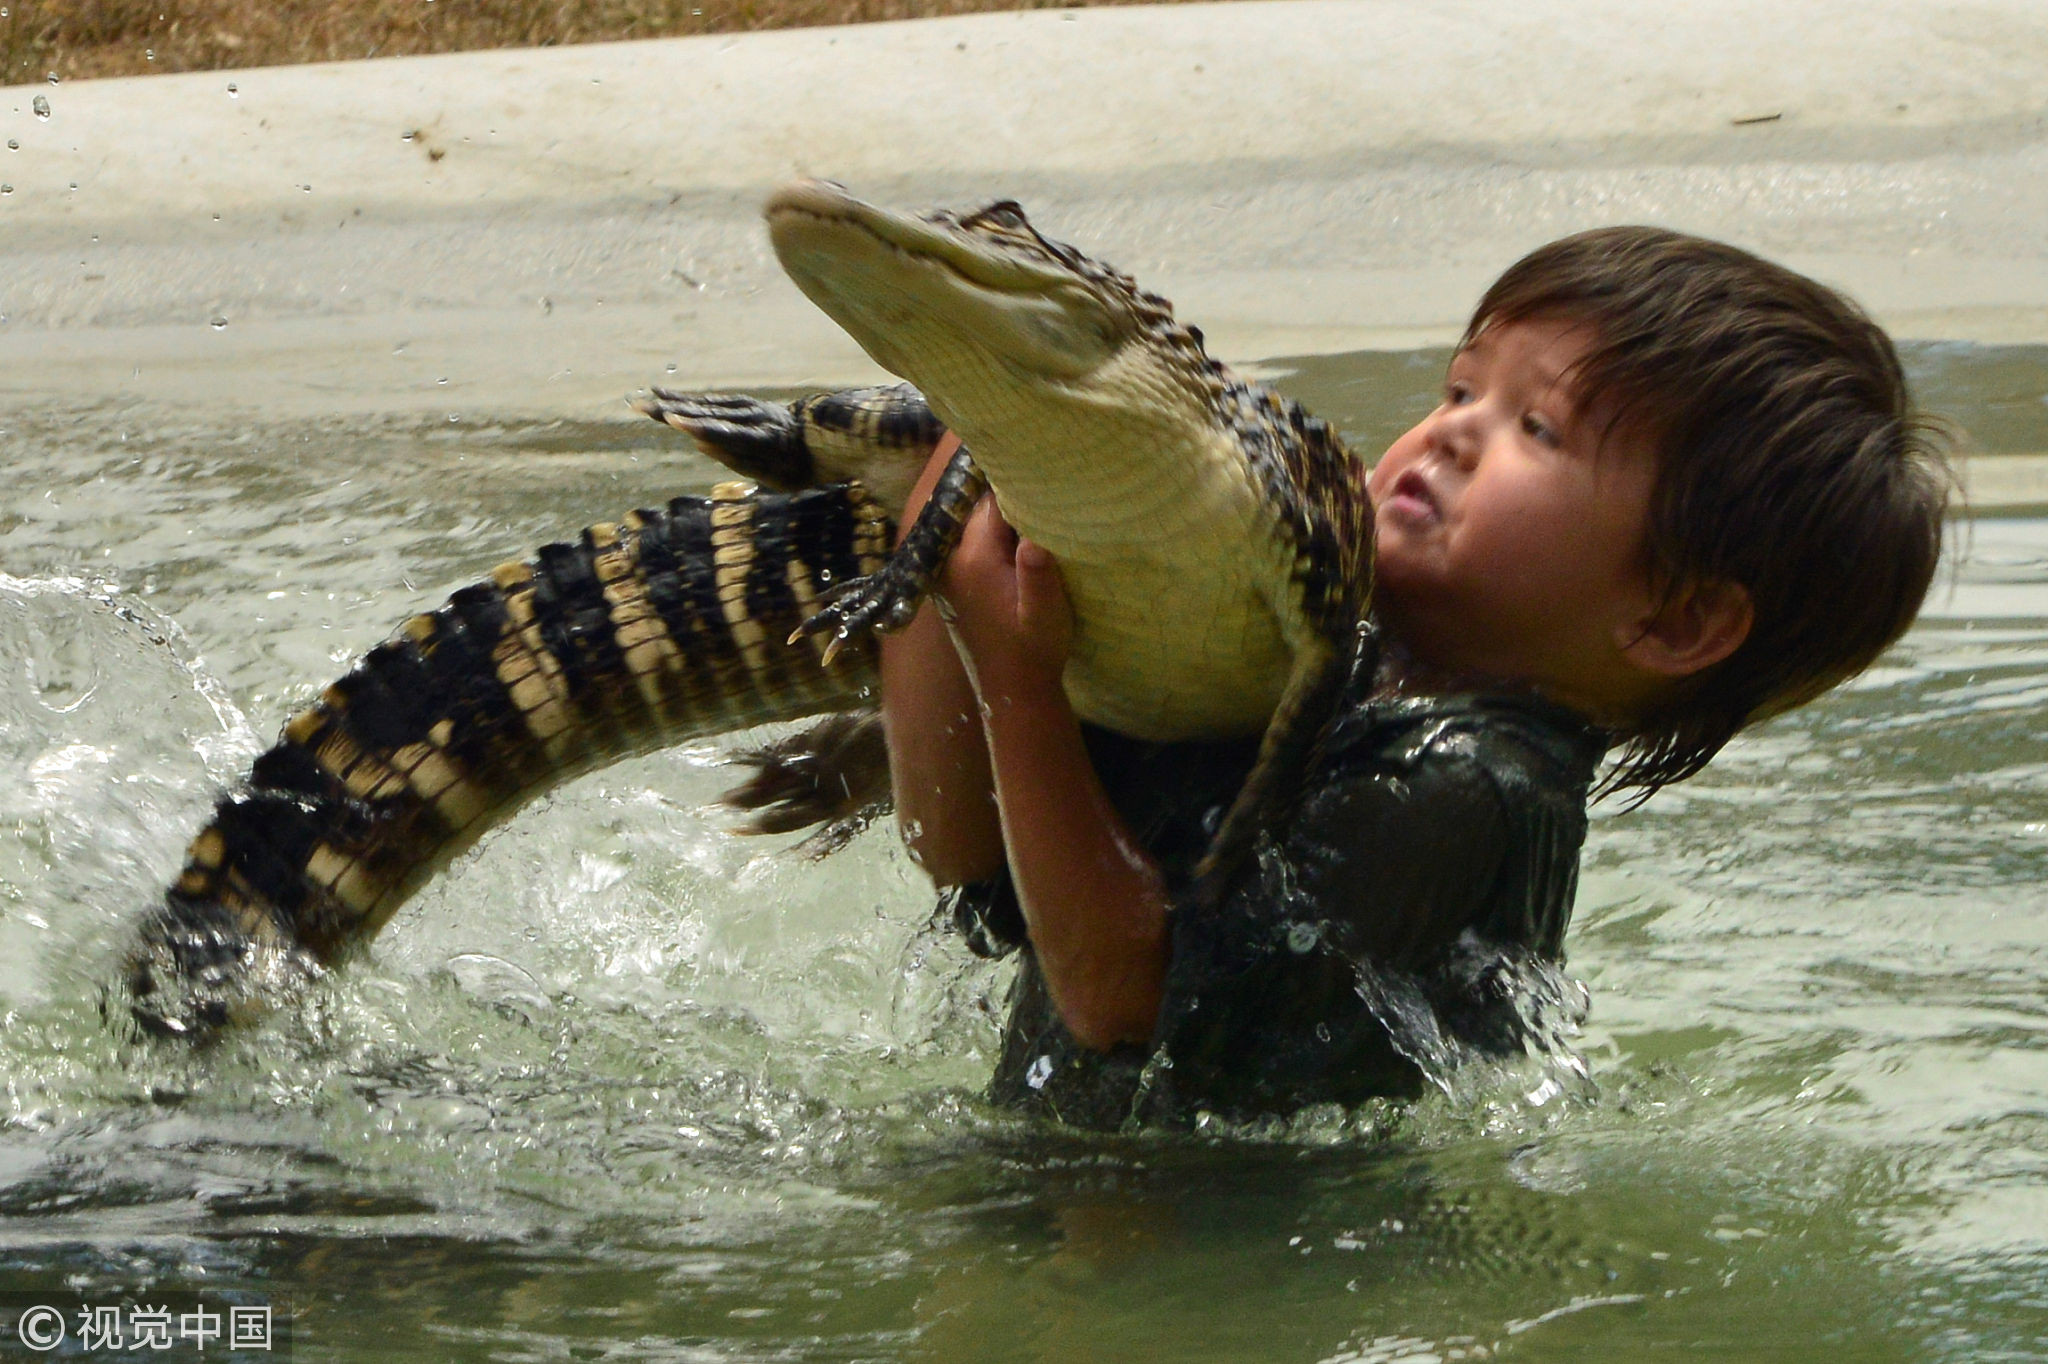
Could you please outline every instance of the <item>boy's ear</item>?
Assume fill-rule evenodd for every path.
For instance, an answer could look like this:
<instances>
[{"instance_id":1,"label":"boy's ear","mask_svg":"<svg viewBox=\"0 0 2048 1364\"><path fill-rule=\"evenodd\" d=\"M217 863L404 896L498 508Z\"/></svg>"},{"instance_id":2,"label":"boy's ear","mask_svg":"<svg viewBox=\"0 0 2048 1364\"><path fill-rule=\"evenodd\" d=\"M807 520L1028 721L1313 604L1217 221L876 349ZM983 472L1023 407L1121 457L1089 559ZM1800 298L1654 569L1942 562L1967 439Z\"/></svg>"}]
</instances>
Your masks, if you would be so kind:
<instances>
[{"instance_id":1,"label":"boy's ear","mask_svg":"<svg viewBox=\"0 0 2048 1364\"><path fill-rule=\"evenodd\" d=\"M1753 603L1745 587L1729 581L1709 581L1680 586L1657 603L1648 616L1617 629L1617 641L1623 656L1638 667L1674 681L1700 672L1731 655L1747 639L1754 621Z\"/></svg>"}]
</instances>

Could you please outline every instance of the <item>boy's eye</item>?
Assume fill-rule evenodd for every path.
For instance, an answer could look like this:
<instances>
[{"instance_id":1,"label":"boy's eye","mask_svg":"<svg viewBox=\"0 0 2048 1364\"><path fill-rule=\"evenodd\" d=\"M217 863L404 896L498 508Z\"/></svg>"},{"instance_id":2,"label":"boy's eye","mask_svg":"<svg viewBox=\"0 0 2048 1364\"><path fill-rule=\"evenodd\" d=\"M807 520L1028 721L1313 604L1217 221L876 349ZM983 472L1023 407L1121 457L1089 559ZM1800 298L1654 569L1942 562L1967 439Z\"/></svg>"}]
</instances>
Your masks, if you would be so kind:
<instances>
[{"instance_id":1,"label":"boy's eye","mask_svg":"<svg viewBox=\"0 0 2048 1364\"><path fill-rule=\"evenodd\" d=\"M1446 384L1445 393L1445 402L1450 405L1459 405L1471 400L1472 393L1471 386L1463 381L1452 381Z\"/></svg>"},{"instance_id":2,"label":"boy's eye","mask_svg":"<svg viewBox=\"0 0 2048 1364\"><path fill-rule=\"evenodd\" d=\"M1525 432L1532 437L1547 445L1555 445L1559 443L1558 432L1542 417L1533 413L1524 416L1522 424Z\"/></svg>"}]
</instances>

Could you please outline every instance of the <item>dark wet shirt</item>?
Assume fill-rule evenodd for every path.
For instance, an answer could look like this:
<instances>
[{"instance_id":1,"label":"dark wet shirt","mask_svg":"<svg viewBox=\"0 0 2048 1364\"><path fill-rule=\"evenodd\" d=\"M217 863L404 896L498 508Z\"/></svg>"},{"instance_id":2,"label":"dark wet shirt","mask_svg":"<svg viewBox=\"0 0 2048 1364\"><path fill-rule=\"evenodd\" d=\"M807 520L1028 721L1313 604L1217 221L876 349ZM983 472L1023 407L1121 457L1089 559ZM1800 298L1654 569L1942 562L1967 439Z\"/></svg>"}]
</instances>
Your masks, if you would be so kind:
<instances>
[{"instance_id":1,"label":"dark wet shirt","mask_svg":"<svg viewBox=\"0 0 2048 1364\"><path fill-rule=\"evenodd\" d=\"M1025 948L991 1090L994 1101L1088 1128L1189 1121L1199 1111L1245 1116L1419 1093L1423 1075L1382 1020L1386 998L1371 987L1382 971L1418 986L1445 1031L1479 1047L1514 1047L1516 1018L1490 967L1520 954L1558 961L1574 896L1589 788L1607 740L1573 713L1529 695L1497 694L1367 698L1356 683L1290 823L1261 842L1257 858L1216 906L1201 909L1187 893L1192 870L1254 758L1257 743L1155 745L1084 726L1089 750L1111 801L1157 861L1176 900L1164 1000L1151 1044L1094 1052L1074 1041L1051 1004L1007 873L952 893L952 917L984 956Z\"/></svg>"}]
</instances>

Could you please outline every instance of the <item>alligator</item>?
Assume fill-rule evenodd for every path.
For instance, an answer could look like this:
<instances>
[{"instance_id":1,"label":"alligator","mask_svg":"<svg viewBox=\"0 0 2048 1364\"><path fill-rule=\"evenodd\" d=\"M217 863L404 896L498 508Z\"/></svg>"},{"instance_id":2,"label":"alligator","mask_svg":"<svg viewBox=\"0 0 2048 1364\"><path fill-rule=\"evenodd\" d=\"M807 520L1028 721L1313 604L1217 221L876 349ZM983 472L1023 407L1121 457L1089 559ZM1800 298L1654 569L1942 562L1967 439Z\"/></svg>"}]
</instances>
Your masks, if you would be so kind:
<instances>
[{"instance_id":1,"label":"alligator","mask_svg":"<svg viewBox=\"0 0 2048 1364\"><path fill-rule=\"evenodd\" d=\"M578 543L549 545L411 620L294 718L192 843L184 868L144 923L124 976L130 1013L146 1032L201 1037L366 943L419 885L514 808L569 777L634 753L772 721L846 712L874 701L873 632L909 620L976 500L991 488L1007 519L1058 557L1077 622L1065 685L1080 717L1149 740L1263 735L1258 766L1219 830L1197 885L1217 895L1307 763L1360 636L1371 593L1371 516L1363 466L1324 422L1207 356L1200 333L1124 275L1036 232L1015 202L915 217L865 205L834 184L806 180L777 191L765 209L771 240L790 277L884 366L913 385L782 405L657 391L640 409L689 433L708 454L777 492L733 484L586 530ZM893 509L942 428L965 442L893 556Z\"/></svg>"},{"instance_id":2,"label":"alligator","mask_svg":"<svg viewBox=\"0 0 2048 1364\"><path fill-rule=\"evenodd\" d=\"M912 386L815 400L782 414L740 398L697 399L660 390L640 408L692 434L706 453L744 474L781 487L846 475L903 480L903 454L938 421L964 441L926 508L885 570L840 595L810 627L848 636L907 623L984 486L992 490L1008 521L1057 557L1077 623L1064 685L1080 718L1136 737L1164 741L1265 735L1258 763L1196 874L1201 894L1218 895L1261 824L1279 813L1345 674L1372 594L1372 517L1364 466L1327 425L1269 389L1242 379L1206 354L1200 332L1176 321L1171 305L1118 272L1036 232L1017 203L1004 200L970 214L904 215L864 203L829 181L797 181L771 196L765 211L774 248L790 278L877 361Z\"/></svg>"}]
</instances>

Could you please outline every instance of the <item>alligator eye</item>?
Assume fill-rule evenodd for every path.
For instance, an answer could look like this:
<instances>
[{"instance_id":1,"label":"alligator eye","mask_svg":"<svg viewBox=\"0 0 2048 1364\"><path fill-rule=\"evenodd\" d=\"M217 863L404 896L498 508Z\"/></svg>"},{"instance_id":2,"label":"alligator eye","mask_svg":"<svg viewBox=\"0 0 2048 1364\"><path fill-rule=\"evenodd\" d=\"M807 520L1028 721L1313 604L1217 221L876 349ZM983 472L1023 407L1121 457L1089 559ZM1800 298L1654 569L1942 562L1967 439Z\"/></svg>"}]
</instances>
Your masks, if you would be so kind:
<instances>
[{"instance_id":1,"label":"alligator eye","mask_svg":"<svg viewBox=\"0 0 2048 1364\"><path fill-rule=\"evenodd\" d=\"M1012 200L1004 200L991 204L982 210L977 216L985 221L998 226L1019 229L1028 227L1028 222L1019 204Z\"/></svg>"}]
</instances>

